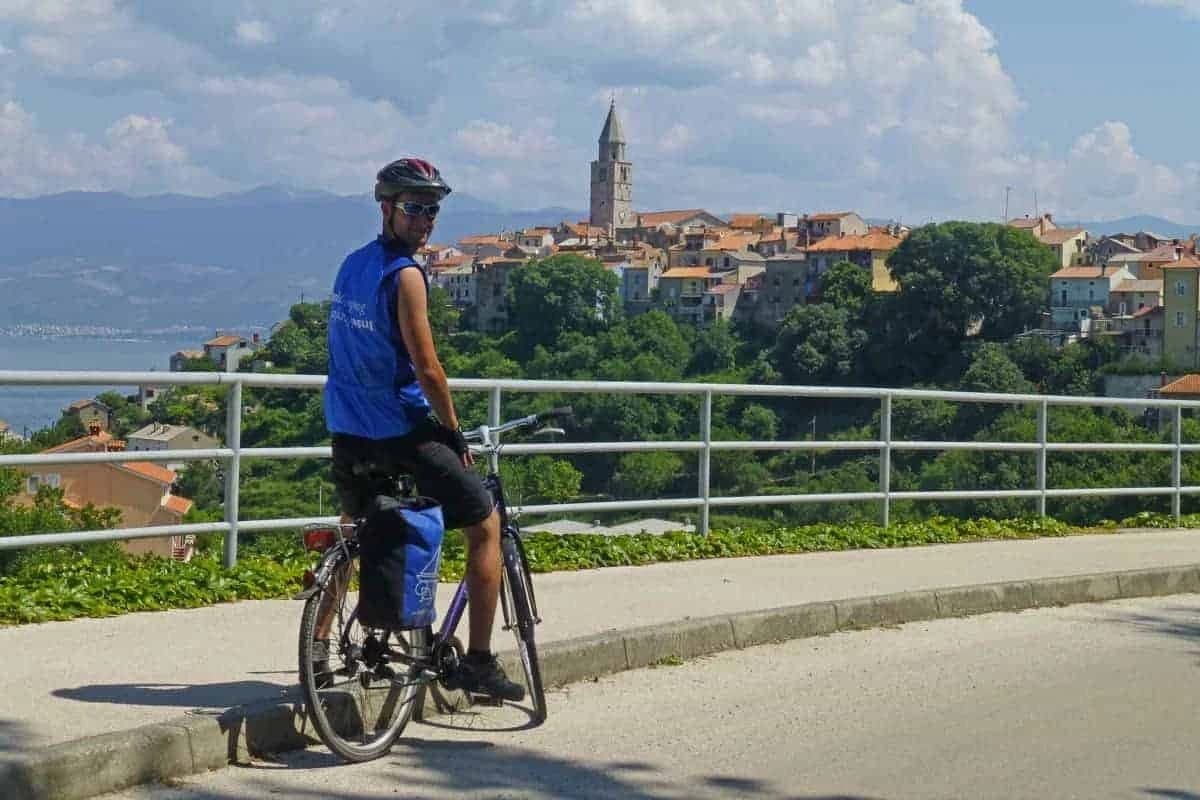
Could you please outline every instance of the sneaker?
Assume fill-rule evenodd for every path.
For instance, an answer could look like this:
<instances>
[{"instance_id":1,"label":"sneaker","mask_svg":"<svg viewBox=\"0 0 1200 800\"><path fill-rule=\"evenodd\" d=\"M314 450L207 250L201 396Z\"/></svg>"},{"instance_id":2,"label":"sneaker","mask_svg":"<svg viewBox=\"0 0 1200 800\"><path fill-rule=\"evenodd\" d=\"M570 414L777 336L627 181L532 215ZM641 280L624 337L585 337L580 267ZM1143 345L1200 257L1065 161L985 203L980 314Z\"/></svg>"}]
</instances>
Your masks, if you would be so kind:
<instances>
[{"instance_id":1,"label":"sneaker","mask_svg":"<svg viewBox=\"0 0 1200 800\"><path fill-rule=\"evenodd\" d=\"M334 676L329 664L329 640L315 640L312 647L313 659L313 673L316 688L320 689L327 688L333 684Z\"/></svg>"},{"instance_id":2,"label":"sneaker","mask_svg":"<svg viewBox=\"0 0 1200 800\"><path fill-rule=\"evenodd\" d=\"M495 655L491 654L485 657L479 657L473 654L468 654L461 659L457 668L446 680L446 686L451 689L458 689L466 692L514 702L524 700L525 690L523 686L510 680Z\"/></svg>"}]
</instances>

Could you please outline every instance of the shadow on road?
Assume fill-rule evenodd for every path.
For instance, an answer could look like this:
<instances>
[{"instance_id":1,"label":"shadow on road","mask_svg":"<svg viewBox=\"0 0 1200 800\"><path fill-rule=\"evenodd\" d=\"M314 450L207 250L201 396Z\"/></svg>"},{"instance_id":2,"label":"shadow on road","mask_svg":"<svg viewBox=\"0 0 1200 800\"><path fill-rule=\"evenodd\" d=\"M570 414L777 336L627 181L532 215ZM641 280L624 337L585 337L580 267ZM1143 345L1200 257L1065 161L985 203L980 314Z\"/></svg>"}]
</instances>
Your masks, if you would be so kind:
<instances>
[{"instance_id":1,"label":"shadow on road","mask_svg":"<svg viewBox=\"0 0 1200 800\"><path fill-rule=\"evenodd\" d=\"M57 697L84 702L155 706L174 706L182 708L204 708L223 709L242 704L278 698L289 690L290 686L262 681L249 680L199 685L146 683L140 684L100 684L53 690L52 694Z\"/></svg>"},{"instance_id":2,"label":"shadow on road","mask_svg":"<svg viewBox=\"0 0 1200 800\"><path fill-rule=\"evenodd\" d=\"M588 763L488 741L439 741L403 740L390 755L370 764L344 767L346 778L340 785L327 753L309 750L280 754L278 763L232 768L227 774L238 788L213 791L185 786L165 791L162 796L177 800L225 800L278 796L303 799L329 798L332 792L344 800L366 800L378 798L381 785L398 797L525 797L620 798L624 800L669 800L675 798L711 798L744 797L765 800L884 800L880 798L845 794L807 795L784 791L762 780L723 775L683 778L665 775L658 766L642 762ZM304 774L311 770L322 770L319 783Z\"/></svg>"},{"instance_id":3,"label":"shadow on road","mask_svg":"<svg viewBox=\"0 0 1200 800\"><path fill-rule=\"evenodd\" d=\"M17 721L0 718L0 753L20 751L29 739L28 729L25 724Z\"/></svg>"},{"instance_id":4,"label":"shadow on road","mask_svg":"<svg viewBox=\"0 0 1200 800\"><path fill-rule=\"evenodd\" d=\"M1200 607L1173 607L1156 614L1135 614L1121 615L1118 620L1132 625L1147 632L1167 635L1192 641L1200 641Z\"/></svg>"},{"instance_id":5,"label":"shadow on road","mask_svg":"<svg viewBox=\"0 0 1200 800\"><path fill-rule=\"evenodd\" d=\"M1185 790L1158 788L1142 788L1147 795L1164 800L1200 800L1200 794Z\"/></svg>"}]
</instances>

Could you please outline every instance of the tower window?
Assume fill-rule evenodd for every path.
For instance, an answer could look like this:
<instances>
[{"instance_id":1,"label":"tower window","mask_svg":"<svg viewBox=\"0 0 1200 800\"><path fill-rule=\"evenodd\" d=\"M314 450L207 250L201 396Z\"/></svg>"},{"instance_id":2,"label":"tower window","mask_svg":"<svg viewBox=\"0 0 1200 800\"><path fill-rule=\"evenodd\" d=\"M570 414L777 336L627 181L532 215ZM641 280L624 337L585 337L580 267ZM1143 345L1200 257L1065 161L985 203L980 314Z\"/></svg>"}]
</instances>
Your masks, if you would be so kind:
<instances>
[{"instance_id":1,"label":"tower window","mask_svg":"<svg viewBox=\"0 0 1200 800\"><path fill-rule=\"evenodd\" d=\"M606 169L602 168L598 170L598 181L603 182L607 180L607 173Z\"/></svg>"}]
</instances>

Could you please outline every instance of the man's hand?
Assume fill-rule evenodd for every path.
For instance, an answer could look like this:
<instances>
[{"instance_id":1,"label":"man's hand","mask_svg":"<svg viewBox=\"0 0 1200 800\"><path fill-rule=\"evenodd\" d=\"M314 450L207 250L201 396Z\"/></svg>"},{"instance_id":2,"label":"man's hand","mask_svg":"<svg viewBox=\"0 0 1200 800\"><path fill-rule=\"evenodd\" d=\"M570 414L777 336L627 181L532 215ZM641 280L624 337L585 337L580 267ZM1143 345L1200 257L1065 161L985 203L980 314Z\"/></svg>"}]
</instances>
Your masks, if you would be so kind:
<instances>
[{"instance_id":1,"label":"man's hand","mask_svg":"<svg viewBox=\"0 0 1200 800\"><path fill-rule=\"evenodd\" d=\"M466 468L474 465L474 458L461 430L438 423L439 439L457 454Z\"/></svg>"}]
</instances>

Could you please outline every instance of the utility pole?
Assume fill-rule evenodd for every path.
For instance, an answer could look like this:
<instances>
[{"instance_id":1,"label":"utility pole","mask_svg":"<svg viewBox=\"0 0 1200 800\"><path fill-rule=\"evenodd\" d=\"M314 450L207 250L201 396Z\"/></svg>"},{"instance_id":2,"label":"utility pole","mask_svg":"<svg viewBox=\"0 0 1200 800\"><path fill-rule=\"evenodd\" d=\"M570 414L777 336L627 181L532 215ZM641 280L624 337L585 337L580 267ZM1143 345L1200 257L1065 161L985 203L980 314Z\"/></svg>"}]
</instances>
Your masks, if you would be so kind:
<instances>
[{"instance_id":1,"label":"utility pole","mask_svg":"<svg viewBox=\"0 0 1200 800\"><path fill-rule=\"evenodd\" d=\"M1013 187L1006 185L1005 188L1004 216L1002 222L1004 224L1008 224L1009 220L1009 196Z\"/></svg>"}]
</instances>

